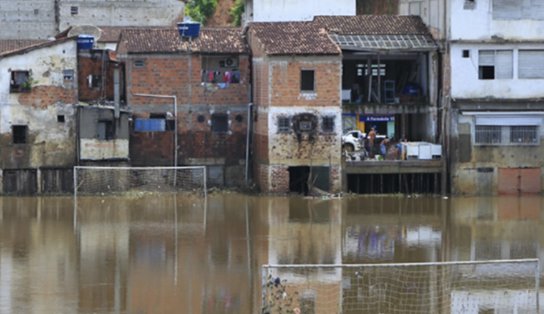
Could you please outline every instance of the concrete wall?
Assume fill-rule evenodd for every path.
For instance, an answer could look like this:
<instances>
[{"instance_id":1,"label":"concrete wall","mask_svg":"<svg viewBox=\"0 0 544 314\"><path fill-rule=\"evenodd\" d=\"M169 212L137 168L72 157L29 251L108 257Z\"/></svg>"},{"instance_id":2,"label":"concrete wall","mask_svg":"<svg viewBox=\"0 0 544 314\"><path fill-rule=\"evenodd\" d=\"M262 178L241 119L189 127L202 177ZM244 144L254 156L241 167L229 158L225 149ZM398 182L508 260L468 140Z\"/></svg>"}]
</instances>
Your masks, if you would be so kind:
<instances>
[{"instance_id":1,"label":"concrete wall","mask_svg":"<svg viewBox=\"0 0 544 314\"><path fill-rule=\"evenodd\" d=\"M528 50L535 49L544 50L544 45L540 44L525 43L485 44L471 44L455 43L451 45L451 71L452 85L451 96L454 98L489 98L506 99L529 98L540 98L544 95L542 91L544 88L544 79L520 79L518 76L518 54L519 50ZM513 50L513 79L500 79L482 80L478 78L479 50ZM469 50L470 58L463 58L462 54L464 50Z\"/></svg>"},{"instance_id":2,"label":"concrete wall","mask_svg":"<svg viewBox=\"0 0 544 314\"><path fill-rule=\"evenodd\" d=\"M2 26L0 30L0 39L45 39L55 35L58 31L55 21L55 0L38 0L24 1L0 0L0 19Z\"/></svg>"},{"instance_id":3,"label":"concrete wall","mask_svg":"<svg viewBox=\"0 0 544 314\"><path fill-rule=\"evenodd\" d=\"M446 39L445 15L446 13L446 1L436 0L400 0L399 5L399 15L415 15L420 16L429 29L435 39Z\"/></svg>"},{"instance_id":4,"label":"concrete wall","mask_svg":"<svg viewBox=\"0 0 544 314\"><path fill-rule=\"evenodd\" d=\"M77 101L77 66L76 45L75 41L68 41L53 46L31 51L25 54L14 55L0 59L0 94L0 140L2 168L29 168L55 166L57 167L73 165L75 158L75 114L74 105ZM11 75L10 70L32 71L33 85L30 92L10 93L10 83ZM27 140L25 144L13 144L12 135L12 125L27 125ZM64 80L63 70L74 70L74 77L71 81ZM64 121L59 121L59 116L63 117Z\"/></svg>"},{"instance_id":5,"label":"concrete wall","mask_svg":"<svg viewBox=\"0 0 544 314\"><path fill-rule=\"evenodd\" d=\"M280 21L295 21L312 20L315 15L347 15L351 16L356 15L356 0L323 1L325 0L313 1L309 6L307 1L297 0L299 1L287 0L251 0L248 11L254 14L249 13L247 17L247 22L253 21L257 22Z\"/></svg>"},{"instance_id":6,"label":"concrete wall","mask_svg":"<svg viewBox=\"0 0 544 314\"><path fill-rule=\"evenodd\" d=\"M78 25L140 26L167 26L172 25L177 21L182 20L184 7L184 2L176 0L118 0L114 1L100 0L28 0L24 1L0 0L0 18L2 25L0 32L0 39L46 39L71 26ZM71 7L77 7L78 14L71 15Z\"/></svg>"},{"instance_id":7,"label":"concrete wall","mask_svg":"<svg viewBox=\"0 0 544 314\"><path fill-rule=\"evenodd\" d=\"M493 11L493 0L482 0L474 1L474 5L468 5L469 1L463 0L452 0L450 5L451 15L451 40L486 40L494 37L512 40L540 40L544 29L544 18L537 19L527 16L519 18L512 15L512 18L498 18ZM522 7L522 0L515 4ZM541 10L538 6L533 10Z\"/></svg>"},{"instance_id":8,"label":"concrete wall","mask_svg":"<svg viewBox=\"0 0 544 314\"><path fill-rule=\"evenodd\" d=\"M80 160L91 160L95 161L117 159L115 160L123 159L125 160L129 158L129 132L128 113L122 112L119 119L114 118L114 112L113 108L88 107L81 107L79 117L79 156ZM112 138L106 140L98 138L98 123L101 121L112 121L114 134Z\"/></svg>"},{"instance_id":9,"label":"concrete wall","mask_svg":"<svg viewBox=\"0 0 544 314\"><path fill-rule=\"evenodd\" d=\"M539 141L536 145L517 145L513 144L499 145L475 145L475 116L467 114L463 115L457 111L453 111L452 120L453 128L451 136L451 164L452 194L479 195L493 195L499 193L499 168L535 168L544 170L544 162L541 156L544 152L544 131L542 127L537 128ZM527 113L525 116L538 118L544 123L543 115ZM517 116L513 112L512 117Z\"/></svg>"},{"instance_id":10,"label":"concrete wall","mask_svg":"<svg viewBox=\"0 0 544 314\"><path fill-rule=\"evenodd\" d=\"M99 0L59 0L59 27L62 30L74 25L98 25L121 26L165 26L172 25L177 21L182 20L183 16L184 2L176 0L119 0L115 1ZM71 7L78 7L78 15L71 15Z\"/></svg>"}]
</instances>

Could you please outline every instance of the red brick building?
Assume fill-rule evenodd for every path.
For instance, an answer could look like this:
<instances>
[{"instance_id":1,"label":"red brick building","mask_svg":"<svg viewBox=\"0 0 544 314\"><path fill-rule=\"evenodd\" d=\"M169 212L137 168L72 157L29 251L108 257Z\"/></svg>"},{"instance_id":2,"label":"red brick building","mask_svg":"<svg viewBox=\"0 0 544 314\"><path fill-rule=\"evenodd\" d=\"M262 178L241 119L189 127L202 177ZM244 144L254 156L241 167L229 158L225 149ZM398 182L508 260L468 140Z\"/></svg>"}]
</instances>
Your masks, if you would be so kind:
<instances>
[{"instance_id":1,"label":"red brick building","mask_svg":"<svg viewBox=\"0 0 544 314\"><path fill-rule=\"evenodd\" d=\"M342 65L341 50L329 37L326 32L311 22L280 22L278 23L250 23L248 33L248 40L252 53L253 87L255 110L253 140L255 181L263 192L308 192L314 188L334 192L341 190L341 96Z\"/></svg>"},{"instance_id":2,"label":"red brick building","mask_svg":"<svg viewBox=\"0 0 544 314\"><path fill-rule=\"evenodd\" d=\"M176 28L157 28L153 29L127 29L122 32L118 48L119 58L125 62L127 102L133 113L133 122L130 141L130 154L133 166L179 165L208 165L208 183L215 185L236 185L243 182L245 171L248 103L250 99L249 54L240 29L232 28L202 29L198 37L191 39L181 39Z\"/></svg>"}]
</instances>

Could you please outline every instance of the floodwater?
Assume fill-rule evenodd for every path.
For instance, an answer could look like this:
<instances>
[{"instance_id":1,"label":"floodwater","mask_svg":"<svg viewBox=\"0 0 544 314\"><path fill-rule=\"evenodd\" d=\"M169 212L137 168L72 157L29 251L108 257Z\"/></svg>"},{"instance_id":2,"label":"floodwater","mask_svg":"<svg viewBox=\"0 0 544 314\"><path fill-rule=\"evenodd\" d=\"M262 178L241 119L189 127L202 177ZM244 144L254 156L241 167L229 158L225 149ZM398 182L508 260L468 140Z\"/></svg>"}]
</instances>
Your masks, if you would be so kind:
<instances>
[{"instance_id":1,"label":"floodwater","mask_svg":"<svg viewBox=\"0 0 544 314\"><path fill-rule=\"evenodd\" d=\"M288 197L246 196L234 193L210 194L207 199L194 196L151 195L140 197L81 197L75 205L73 197L0 197L0 313L261 313L263 276L261 264L329 264L398 263L536 258L544 261L544 214L542 197L455 198L391 196L352 196L339 199L310 199L292 196ZM354 289L358 281L339 277L333 271L322 275L336 291L354 291L353 304L363 297L360 288ZM361 313L362 309L349 310L351 305L329 296L330 302L336 304L335 309L326 312ZM314 300L310 310L300 313L320 313L321 300ZM451 294L451 302L464 296ZM462 313L479 313L463 307ZM289 308L271 312L289 313ZM456 305L446 306L453 312Z\"/></svg>"}]
</instances>

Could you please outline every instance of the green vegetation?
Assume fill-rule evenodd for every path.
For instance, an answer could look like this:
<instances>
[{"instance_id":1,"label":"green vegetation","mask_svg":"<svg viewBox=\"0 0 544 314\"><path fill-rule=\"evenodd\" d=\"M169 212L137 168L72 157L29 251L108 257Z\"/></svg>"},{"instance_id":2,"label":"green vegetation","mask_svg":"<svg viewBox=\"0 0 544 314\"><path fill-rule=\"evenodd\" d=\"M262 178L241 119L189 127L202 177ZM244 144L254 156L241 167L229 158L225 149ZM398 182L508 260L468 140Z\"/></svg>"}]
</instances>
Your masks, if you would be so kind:
<instances>
[{"instance_id":1,"label":"green vegetation","mask_svg":"<svg viewBox=\"0 0 544 314\"><path fill-rule=\"evenodd\" d=\"M190 0L186 5L185 10L185 14L195 21L202 23L200 24L205 24L206 20L211 16L212 16L214 12L217 5L217 0Z\"/></svg>"},{"instance_id":2,"label":"green vegetation","mask_svg":"<svg viewBox=\"0 0 544 314\"><path fill-rule=\"evenodd\" d=\"M242 15L244 12L244 8L245 0L235 0L233 7L230 9L229 14L231 18L233 26L241 26L242 19Z\"/></svg>"}]
</instances>

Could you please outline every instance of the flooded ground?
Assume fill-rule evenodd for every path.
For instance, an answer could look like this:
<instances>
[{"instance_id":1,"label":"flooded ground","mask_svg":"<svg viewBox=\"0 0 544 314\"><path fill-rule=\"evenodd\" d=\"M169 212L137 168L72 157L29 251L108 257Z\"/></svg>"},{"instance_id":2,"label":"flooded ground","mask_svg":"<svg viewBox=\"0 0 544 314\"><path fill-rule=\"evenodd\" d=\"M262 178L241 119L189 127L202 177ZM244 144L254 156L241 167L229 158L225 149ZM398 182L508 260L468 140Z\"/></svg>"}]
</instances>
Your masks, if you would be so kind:
<instances>
[{"instance_id":1,"label":"flooded ground","mask_svg":"<svg viewBox=\"0 0 544 314\"><path fill-rule=\"evenodd\" d=\"M390 197L348 197L341 199L306 199L299 197L256 197L231 193L210 195L205 202L202 198L170 195L126 198L114 197L81 197L75 206L72 197L22 198L0 198L0 313L261 313L262 301L262 264L330 264L395 263L539 258L544 261L543 197L507 198L455 198L394 196ZM352 289L357 281L343 278L333 271L327 280L339 291L354 290L354 302L363 297L361 291ZM329 296L339 309L330 312L359 313L362 309L350 311L350 305L337 300L339 296ZM450 310L455 313L454 300L467 297L462 294L449 296ZM312 311L319 312L319 300L313 300ZM477 313L464 308L460 312Z\"/></svg>"}]
</instances>

